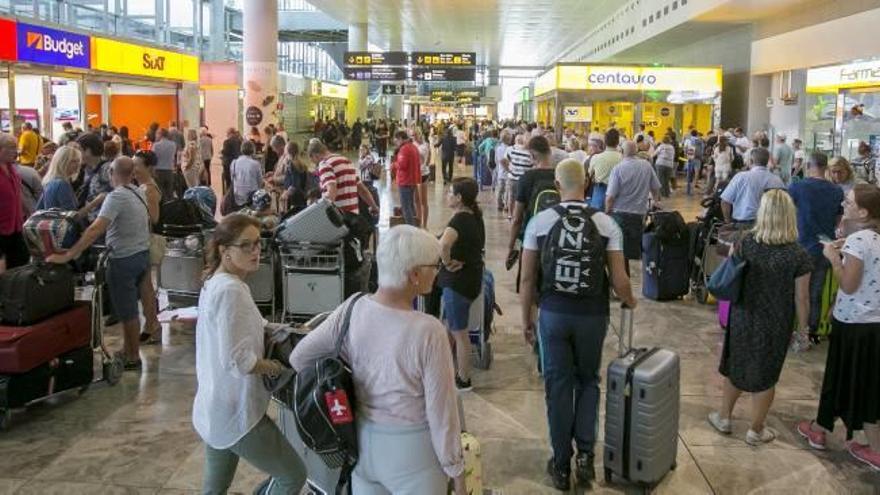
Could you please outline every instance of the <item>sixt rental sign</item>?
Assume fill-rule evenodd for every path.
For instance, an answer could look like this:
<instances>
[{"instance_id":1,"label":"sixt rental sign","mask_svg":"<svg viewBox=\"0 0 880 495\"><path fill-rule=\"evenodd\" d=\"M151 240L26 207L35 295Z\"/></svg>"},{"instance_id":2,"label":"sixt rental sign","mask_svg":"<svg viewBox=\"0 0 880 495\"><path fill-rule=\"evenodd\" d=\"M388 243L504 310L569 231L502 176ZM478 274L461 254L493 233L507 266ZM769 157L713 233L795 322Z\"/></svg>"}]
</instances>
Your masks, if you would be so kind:
<instances>
[{"instance_id":1,"label":"sixt rental sign","mask_svg":"<svg viewBox=\"0 0 880 495\"><path fill-rule=\"evenodd\" d=\"M73 67L88 69L91 63L90 54L90 37L74 33L23 23L17 23L17 44L18 60L43 64Z\"/></svg>"}]
</instances>

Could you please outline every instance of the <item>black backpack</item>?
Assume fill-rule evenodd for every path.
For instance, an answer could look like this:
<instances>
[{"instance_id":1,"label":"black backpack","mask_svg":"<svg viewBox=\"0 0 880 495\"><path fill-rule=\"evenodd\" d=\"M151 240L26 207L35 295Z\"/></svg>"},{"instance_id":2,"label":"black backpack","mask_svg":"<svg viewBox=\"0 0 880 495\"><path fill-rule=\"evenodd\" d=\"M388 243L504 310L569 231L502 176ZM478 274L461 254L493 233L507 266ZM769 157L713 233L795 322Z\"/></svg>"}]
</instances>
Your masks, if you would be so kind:
<instances>
[{"instance_id":1,"label":"black backpack","mask_svg":"<svg viewBox=\"0 0 880 495\"><path fill-rule=\"evenodd\" d=\"M332 469L342 468L335 493L342 493L343 488L349 482L351 473L358 460L358 445L355 418L355 401L353 381L351 370L341 357L341 350L348 333L353 308L364 293L360 293L351 297L344 305L342 317L337 319L337 323L342 325L333 355L319 358L296 374L294 380L294 410L297 430L306 447L318 454L327 466Z\"/></svg>"},{"instance_id":2,"label":"black backpack","mask_svg":"<svg viewBox=\"0 0 880 495\"><path fill-rule=\"evenodd\" d=\"M490 170L494 170L497 166L496 161L496 152L495 154L497 143L496 145L491 147L489 151L488 162L488 167Z\"/></svg>"},{"instance_id":3,"label":"black backpack","mask_svg":"<svg viewBox=\"0 0 880 495\"><path fill-rule=\"evenodd\" d=\"M553 208L560 216L545 238L541 250L541 294L552 293L577 298L583 298L600 296L606 292L606 241L601 235L591 217L598 211L585 205L558 205Z\"/></svg>"},{"instance_id":4,"label":"black backpack","mask_svg":"<svg viewBox=\"0 0 880 495\"><path fill-rule=\"evenodd\" d=\"M532 218L542 211L549 208L554 207L560 203L560 195L555 185L555 178L539 178L533 185L528 205L528 212L530 212L530 218Z\"/></svg>"},{"instance_id":5,"label":"black backpack","mask_svg":"<svg viewBox=\"0 0 880 495\"><path fill-rule=\"evenodd\" d=\"M160 208L159 221L157 227L158 234L164 232L167 228L180 227L191 227L196 230L200 230L202 226L211 227L217 223L201 209L196 202L184 199L171 199L160 204Z\"/></svg>"}]
</instances>

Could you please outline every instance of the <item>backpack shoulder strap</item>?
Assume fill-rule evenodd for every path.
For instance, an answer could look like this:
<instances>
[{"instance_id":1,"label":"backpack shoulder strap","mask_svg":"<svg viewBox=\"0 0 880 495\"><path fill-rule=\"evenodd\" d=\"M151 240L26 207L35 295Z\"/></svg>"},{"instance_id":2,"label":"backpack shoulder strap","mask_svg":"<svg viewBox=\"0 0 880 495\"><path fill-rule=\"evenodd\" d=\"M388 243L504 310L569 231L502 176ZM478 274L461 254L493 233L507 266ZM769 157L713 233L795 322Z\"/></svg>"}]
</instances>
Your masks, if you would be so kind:
<instances>
[{"instance_id":1,"label":"backpack shoulder strap","mask_svg":"<svg viewBox=\"0 0 880 495\"><path fill-rule=\"evenodd\" d=\"M342 346L347 336L349 329L352 312L354 307L358 300L367 294L360 292L351 297L345 308L341 325L341 330L337 339L335 351L335 355L338 359L341 355Z\"/></svg>"}]
</instances>

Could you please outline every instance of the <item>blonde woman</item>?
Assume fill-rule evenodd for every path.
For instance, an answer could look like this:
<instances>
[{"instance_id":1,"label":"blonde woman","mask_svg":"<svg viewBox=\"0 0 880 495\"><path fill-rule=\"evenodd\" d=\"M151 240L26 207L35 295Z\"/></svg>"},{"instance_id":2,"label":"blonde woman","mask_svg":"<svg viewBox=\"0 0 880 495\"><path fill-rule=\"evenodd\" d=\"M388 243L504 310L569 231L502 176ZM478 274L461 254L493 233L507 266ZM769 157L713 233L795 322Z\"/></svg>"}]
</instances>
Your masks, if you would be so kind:
<instances>
[{"instance_id":1,"label":"blonde woman","mask_svg":"<svg viewBox=\"0 0 880 495\"><path fill-rule=\"evenodd\" d=\"M856 178L852 166L846 158L838 156L831 159L829 163L828 174L831 181L842 189L845 197L849 194L857 183L864 183L864 181Z\"/></svg>"},{"instance_id":2,"label":"blonde woman","mask_svg":"<svg viewBox=\"0 0 880 495\"><path fill-rule=\"evenodd\" d=\"M202 173L203 167L199 143L198 132L194 129L188 129L186 136L186 145L183 151L182 162L181 166L187 187L190 188L200 185L200 178Z\"/></svg>"},{"instance_id":3,"label":"blonde woman","mask_svg":"<svg viewBox=\"0 0 880 495\"><path fill-rule=\"evenodd\" d=\"M724 376L723 397L720 410L709 414L709 423L721 434L731 434L731 415L738 397L744 392L752 393L751 424L744 440L750 445L756 446L773 440L776 434L765 426L765 419L774 398L775 386L779 378L792 335L792 324L796 315L799 329L805 333L808 329L809 301L809 280L813 265L811 257L797 242L798 236L795 205L787 192L781 189L771 189L763 194L758 211L756 225L735 248L736 254L747 263L740 300L731 304L730 327L725 336L719 371Z\"/></svg>"},{"instance_id":4,"label":"blonde woman","mask_svg":"<svg viewBox=\"0 0 880 495\"><path fill-rule=\"evenodd\" d=\"M37 210L56 208L66 211L77 211L78 218L84 218L101 204L106 194L100 194L82 208L77 208L78 202L71 183L79 174L82 163L81 151L75 146L63 146L56 151L52 158L42 182L44 187L43 192L36 206Z\"/></svg>"}]
</instances>

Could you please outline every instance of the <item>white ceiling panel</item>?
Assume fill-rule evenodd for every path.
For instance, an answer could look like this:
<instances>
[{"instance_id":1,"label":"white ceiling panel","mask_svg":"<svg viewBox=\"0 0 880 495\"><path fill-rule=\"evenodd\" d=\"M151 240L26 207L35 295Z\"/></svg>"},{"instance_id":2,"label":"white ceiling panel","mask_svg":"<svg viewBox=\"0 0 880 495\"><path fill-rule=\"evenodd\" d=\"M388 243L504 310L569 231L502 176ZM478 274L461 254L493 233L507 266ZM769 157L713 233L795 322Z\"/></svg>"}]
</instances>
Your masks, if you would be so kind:
<instances>
[{"instance_id":1,"label":"white ceiling panel","mask_svg":"<svg viewBox=\"0 0 880 495\"><path fill-rule=\"evenodd\" d=\"M581 39L600 22L604 21L621 5L619 1L603 0L309 0L316 8L341 21L348 23L368 23L368 42L386 50L400 48L407 51L472 51L477 53L477 63L492 66L547 66L562 52Z\"/></svg>"}]
</instances>

